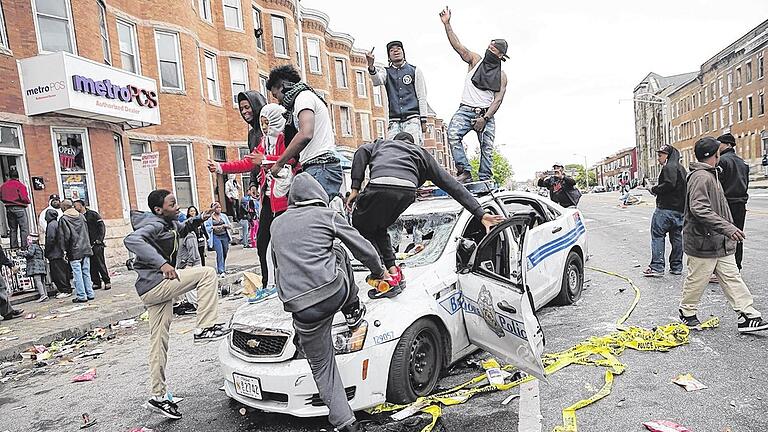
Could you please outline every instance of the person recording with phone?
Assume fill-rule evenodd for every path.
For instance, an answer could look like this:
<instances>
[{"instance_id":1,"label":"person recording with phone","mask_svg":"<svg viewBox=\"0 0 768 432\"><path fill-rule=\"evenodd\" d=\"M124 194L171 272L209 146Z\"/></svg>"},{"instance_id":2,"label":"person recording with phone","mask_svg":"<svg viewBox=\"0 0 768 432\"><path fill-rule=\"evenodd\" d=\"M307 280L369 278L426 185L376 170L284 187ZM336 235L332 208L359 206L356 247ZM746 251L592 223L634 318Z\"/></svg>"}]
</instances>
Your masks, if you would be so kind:
<instances>
[{"instance_id":1,"label":"person recording with phone","mask_svg":"<svg viewBox=\"0 0 768 432\"><path fill-rule=\"evenodd\" d=\"M540 176L537 183L539 187L543 187L548 189L550 194L550 199L563 207L576 207L581 196L580 192L575 188L576 182L573 178L565 175L564 170L564 166L556 162L552 167L552 170L547 172Z\"/></svg>"}]
</instances>

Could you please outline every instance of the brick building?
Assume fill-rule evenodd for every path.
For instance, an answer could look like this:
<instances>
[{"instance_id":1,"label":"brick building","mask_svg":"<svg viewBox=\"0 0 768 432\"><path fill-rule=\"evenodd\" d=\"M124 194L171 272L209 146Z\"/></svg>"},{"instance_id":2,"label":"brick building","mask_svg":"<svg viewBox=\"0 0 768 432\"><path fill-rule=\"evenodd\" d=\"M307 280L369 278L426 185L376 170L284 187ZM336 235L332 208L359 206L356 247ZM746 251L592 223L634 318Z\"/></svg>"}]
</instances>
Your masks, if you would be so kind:
<instances>
[{"instance_id":1,"label":"brick building","mask_svg":"<svg viewBox=\"0 0 768 432\"><path fill-rule=\"evenodd\" d=\"M638 156L636 147L630 147L618 151L597 163L594 167L597 183L609 190L613 190L619 187L619 181L621 176L626 176L632 186L636 185L640 180L638 176Z\"/></svg>"},{"instance_id":2,"label":"brick building","mask_svg":"<svg viewBox=\"0 0 768 432\"><path fill-rule=\"evenodd\" d=\"M247 128L236 107L236 93L253 88L264 92L269 69L281 64L297 64L306 80L324 96L331 109L339 153L350 160L357 145L384 135L387 123L386 102L382 87L372 87L364 51L355 48L352 36L329 29L329 17L321 12L300 7L295 0L72 0L22 1L0 0L0 72L7 84L0 94L0 174L4 182L13 166L27 184L45 188L30 190L33 200L29 215L34 222L52 193L85 199L104 216L107 226L108 260L113 263L124 260L123 236L130 230L128 216L131 209L146 209L146 195L155 188L173 189L182 208L192 205L205 208L214 200L223 200L224 177L208 174L205 160L235 160L247 152ZM50 84L69 105L32 114L29 107L46 103L45 85L32 88L28 84L50 73L64 78ZM46 64L73 62L91 71L90 91L76 93L70 71L33 67L40 58ZM448 167L452 166L441 119L430 118L427 145ZM135 82L144 82L148 92L155 92L156 107L137 96L126 103L119 92L123 85L129 93ZM116 84L113 95L109 86L100 87L105 76ZM86 100L91 108L79 109L74 100ZM152 153L157 153L157 167L151 165Z\"/></svg>"}]
</instances>

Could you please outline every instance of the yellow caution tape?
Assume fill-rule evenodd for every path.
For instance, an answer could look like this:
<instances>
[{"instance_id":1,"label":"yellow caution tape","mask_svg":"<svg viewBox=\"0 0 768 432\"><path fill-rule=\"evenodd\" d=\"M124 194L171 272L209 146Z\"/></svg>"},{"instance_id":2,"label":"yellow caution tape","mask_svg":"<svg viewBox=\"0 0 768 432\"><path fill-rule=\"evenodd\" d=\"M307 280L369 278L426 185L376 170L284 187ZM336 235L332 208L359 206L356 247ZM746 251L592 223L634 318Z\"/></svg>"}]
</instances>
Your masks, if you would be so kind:
<instances>
[{"instance_id":1,"label":"yellow caution tape","mask_svg":"<svg viewBox=\"0 0 768 432\"><path fill-rule=\"evenodd\" d=\"M577 432L577 424L576 411L589 405L607 396L611 392L614 376L622 374L627 367L617 359L626 349L665 352L671 349L688 343L690 329L682 323L672 323L651 329L624 325L640 300L640 290L631 279L616 273L596 268L588 267L588 269L619 278L627 282L633 289L635 293L633 301L628 309L616 322L617 331L600 337L592 337L564 351L542 355L546 374L550 375L570 365L594 366L606 368L603 387L589 398L581 400L562 410L563 425L555 427L553 432ZM485 373L450 389L427 396L418 398L415 402L405 405L383 403L367 411L371 414L375 414L412 409L413 413L422 412L431 415L432 421L420 431L431 432L442 413L442 406L449 406L461 404L478 394L509 390L536 378L529 375L514 381L499 385L489 384ZM481 363L484 369L496 367L509 372L517 369L511 365L500 366L495 359L488 359ZM719 326L719 319L714 317L701 324L700 329L714 328Z\"/></svg>"}]
</instances>

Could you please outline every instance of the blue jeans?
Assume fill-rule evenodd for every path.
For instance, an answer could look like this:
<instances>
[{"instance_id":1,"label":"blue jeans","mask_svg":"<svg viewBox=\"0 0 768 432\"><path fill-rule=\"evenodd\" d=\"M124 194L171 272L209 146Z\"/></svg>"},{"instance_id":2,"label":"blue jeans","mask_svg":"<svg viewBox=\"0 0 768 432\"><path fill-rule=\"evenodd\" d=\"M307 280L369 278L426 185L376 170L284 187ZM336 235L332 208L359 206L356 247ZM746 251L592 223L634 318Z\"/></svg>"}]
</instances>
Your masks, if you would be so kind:
<instances>
[{"instance_id":1,"label":"blue jeans","mask_svg":"<svg viewBox=\"0 0 768 432\"><path fill-rule=\"evenodd\" d=\"M652 257L650 267L653 271L660 272L664 272L665 266L664 258L665 248L665 237L668 232L671 246L671 251L669 257L669 267L671 272L682 272L683 266L682 262L683 252L682 236L683 220L683 213L674 210L662 209L657 208L654 213L651 222L651 247Z\"/></svg>"},{"instance_id":2,"label":"blue jeans","mask_svg":"<svg viewBox=\"0 0 768 432\"><path fill-rule=\"evenodd\" d=\"M343 180L343 173L340 162L332 162L334 163L316 164L311 165L303 168L303 171L309 174L319 182L328 195L331 200L335 195L340 195L340 190Z\"/></svg>"},{"instance_id":3,"label":"blue jeans","mask_svg":"<svg viewBox=\"0 0 768 432\"><path fill-rule=\"evenodd\" d=\"M95 294L93 290L92 281L90 273L90 257L85 256L82 260L73 260L69 262L72 270L74 279L75 291L77 298L81 300L90 300L95 298Z\"/></svg>"},{"instance_id":4,"label":"blue jeans","mask_svg":"<svg viewBox=\"0 0 768 432\"><path fill-rule=\"evenodd\" d=\"M217 274L221 274L225 272L225 262L228 254L230 237L226 235L214 235L213 239L213 243L214 249L216 253L216 266Z\"/></svg>"},{"instance_id":5,"label":"blue jeans","mask_svg":"<svg viewBox=\"0 0 768 432\"><path fill-rule=\"evenodd\" d=\"M453 116L448 127L448 142L451 149L458 173L469 170L470 166L463 143L463 139L473 128L472 121L478 116L470 107L460 106L458 110ZM495 118L491 118L487 122L483 132L477 132L480 148L480 153L479 180L488 180L492 178L492 157L495 135Z\"/></svg>"}]
</instances>

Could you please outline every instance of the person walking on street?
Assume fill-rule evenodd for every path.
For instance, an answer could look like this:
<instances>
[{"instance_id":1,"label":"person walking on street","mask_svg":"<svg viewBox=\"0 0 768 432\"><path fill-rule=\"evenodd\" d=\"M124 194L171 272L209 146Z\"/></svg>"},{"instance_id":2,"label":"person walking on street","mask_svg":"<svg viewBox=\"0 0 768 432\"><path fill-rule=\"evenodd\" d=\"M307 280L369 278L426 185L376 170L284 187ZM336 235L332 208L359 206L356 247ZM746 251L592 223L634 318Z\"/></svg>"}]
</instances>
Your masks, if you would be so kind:
<instances>
[{"instance_id":1,"label":"person walking on street","mask_svg":"<svg viewBox=\"0 0 768 432\"><path fill-rule=\"evenodd\" d=\"M205 266L205 262L207 250L208 236L207 231L203 225L195 227L194 231L197 240L199 255L201 261L201 265ZM198 209L194 206L189 206L187 210L186 216L185 220L192 218L199 215Z\"/></svg>"},{"instance_id":2,"label":"person walking on street","mask_svg":"<svg viewBox=\"0 0 768 432\"><path fill-rule=\"evenodd\" d=\"M58 238L59 212L55 209L49 209L46 214L46 237L44 253L49 262L51 280L56 287L59 293L55 298L62 299L71 296L72 292L71 279L72 271L70 265L65 259L65 252Z\"/></svg>"},{"instance_id":3,"label":"person walking on street","mask_svg":"<svg viewBox=\"0 0 768 432\"><path fill-rule=\"evenodd\" d=\"M38 234L40 237L41 244L45 244L46 240L47 224L46 215L49 210L56 210L59 218L63 213L60 207L60 199L59 195L55 194L51 194L49 197L48 206L44 209L40 213L38 220Z\"/></svg>"},{"instance_id":4,"label":"person walking on street","mask_svg":"<svg viewBox=\"0 0 768 432\"><path fill-rule=\"evenodd\" d=\"M23 309L16 309L12 308L9 298L9 292L4 277L0 277L0 316L2 316L4 321L20 317L24 311ZM19 269L14 264L7 256L2 248L0 248L0 266L5 266L11 269L11 273L17 273Z\"/></svg>"},{"instance_id":5,"label":"person walking on street","mask_svg":"<svg viewBox=\"0 0 768 432\"><path fill-rule=\"evenodd\" d=\"M27 248L24 254L26 261L26 275L32 279L33 283L39 294L38 302L43 302L49 299L45 282L45 278L48 273L43 248L38 244L38 234L29 234Z\"/></svg>"},{"instance_id":6,"label":"person walking on street","mask_svg":"<svg viewBox=\"0 0 768 432\"><path fill-rule=\"evenodd\" d=\"M209 267L193 267L180 270L175 269L180 238L184 238L210 216L211 210L180 223L177 220L179 209L175 196L169 191L160 189L149 193L147 203L152 212L132 212L131 221L134 231L125 238L124 243L127 249L136 256L134 268L138 276L135 285L137 292L149 315L150 335L149 360L151 398L148 405L172 420L182 418L177 406L169 397L166 381L166 369L169 340L169 330L173 316L172 309L175 298L196 289L198 302L197 323L193 338L194 343L206 343L226 337L231 330L216 322L218 317L218 297L215 271Z\"/></svg>"},{"instance_id":7,"label":"person walking on street","mask_svg":"<svg viewBox=\"0 0 768 432\"><path fill-rule=\"evenodd\" d=\"M765 155L764 153L761 163L763 170L765 176L768 176L768 153L767 153Z\"/></svg>"},{"instance_id":8,"label":"person walking on street","mask_svg":"<svg viewBox=\"0 0 768 432\"><path fill-rule=\"evenodd\" d=\"M657 185L652 187L650 191L656 196L656 208L651 220L651 261L649 266L642 272L645 277L656 277L664 275L665 267L664 257L665 251L665 239L668 234L671 247L669 258L669 272L674 275L681 275L683 270L683 240L682 236L686 193L686 170L680 163L680 152L669 144L657 150L657 160L662 167L659 174Z\"/></svg>"},{"instance_id":9,"label":"person walking on street","mask_svg":"<svg viewBox=\"0 0 768 432\"><path fill-rule=\"evenodd\" d=\"M281 177L280 171L293 159L297 157L303 171L313 176L323 187L330 199L340 195L340 190L343 180L343 174L339 158L335 149L335 141L330 114L326 102L307 84L301 81L299 73L293 66L285 65L272 69L267 82L267 86L272 94L285 109L289 120L298 131L291 140L283 153L269 171L274 179Z\"/></svg>"},{"instance_id":10,"label":"person walking on street","mask_svg":"<svg viewBox=\"0 0 768 432\"><path fill-rule=\"evenodd\" d=\"M354 156L351 172L351 192L347 200L347 207L352 213L352 225L373 245L392 277L392 289L384 292L373 290L369 293L377 297L394 297L403 290L405 283L402 271L396 264L395 252L387 230L397 219L416 199L416 190L427 181L431 181L450 195L488 228L502 221L504 217L487 214L472 194L445 171L425 148L415 145L412 137L406 132L402 132L393 140L377 140L359 147ZM368 170L370 174L370 180L365 190L360 193L362 183Z\"/></svg>"},{"instance_id":11,"label":"person walking on street","mask_svg":"<svg viewBox=\"0 0 768 432\"><path fill-rule=\"evenodd\" d=\"M235 222L239 221L241 218L240 200L242 195L242 189L236 179L235 175L230 174L225 184L225 193L227 201L227 213L230 214Z\"/></svg>"},{"instance_id":12,"label":"person walking on street","mask_svg":"<svg viewBox=\"0 0 768 432\"><path fill-rule=\"evenodd\" d=\"M374 86L384 86L387 94L389 123L388 128L387 138L392 139L400 132L407 132L413 136L416 144L421 146L424 144L423 135L426 131L428 111L426 84L421 70L406 61L402 41L391 41L386 45L389 63L389 67L384 68L374 65L375 57L372 50L366 55L369 73Z\"/></svg>"},{"instance_id":13,"label":"person walking on street","mask_svg":"<svg viewBox=\"0 0 768 432\"><path fill-rule=\"evenodd\" d=\"M273 222L271 247L275 262L275 270L279 297L286 311L291 313L299 345L308 360L320 397L329 409L329 422L339 431L361 431L347 400L345 389L337 367L331 331L336 311L341 311L351 332L355 333L363 322L365 307L359 299L350 257L337 240L341 241L360 262L370 270L373 278L380 280L388 277L375 249L340 215L328 207L328 193L310 174L302 173L296 176L289 192L289 209ZM312 239L298 244L296 239Z\"/></svg>"},{"instance_id":14,"label":"person walking on street","mask_svg":"<svg viewBox=\"0 0 768 432\"><path fill-rule=\"evenodd\" d=\"M11 250L26 246L26 242L30 231L30 227L27 215L27 207L31 202L28 193L28 189L19 179L19 175L17 170L12 168L9 175L10 178L0 186L0 201L2 201L5 207L9 230Z\"/></svg>"},{"instance_id":15,"label":"person walking on street","mask_svg":"<svg viewBox=\"0 0 768 432\"><path fill-rule=\"evenodd\" d=\"M480 148L479 180L483 181L492 179L492 157L496 126L494 116L500 107L505 95L507 83L507 76L501 69L502 62L507 60L507 42L503 39L492 39L483 56L471 51L461 44L451 26L451 11L447 7L439 14L450 44L468 66L461 102L458 110L453 116L448 127L448 141L451 148L457 171L457 179L461 182L472 181L470 166L463 143L463 137L473 129L477 134Z\"/></svg>"},{"instance_id":16,"label":"person walking on street","mask_svg":"<svg viewBox=\"0 0 768 432\"><path fill-rule=\"evenodd\" d=\"M548 189L552 201L566 208L571 207L576 207L580 199L581 195L579 191L575 188L576 181L572 178L564 174L564 166L555 162L549 175L544 175L540 176L537 183L538 187L543 187Z\"/></svg>"},{"instance_id":17,"label":"person walking on street","mask_svg":"<svg viewBox=\"0 0 768 432\"><path fill-rule=\"evenodd\" d=\"M209 211L210 217L206 219L205 226L209 239L209 246L215 250L216 254L216 272L221 277L225 277L225 266L231 240L230 231L232 227L230 220L226 215L222 213L222 208L219 202L212 203Z\"/></svg>"},{"instance_id":18,"label":"person walking on street","mask_svg":"<svg viewBox=\"0 0 768 432\"><path fill-rule=\"evenodd\" d=\"M741 157L736 154L735 149L736 142L735 138L732 134L728 133L716 138L720 143L720 160L717 165L721 170L719 178L723 188L733 220L734 225L738 228L743 231L745 226L746 211L746 205L749 197L748 192L750 167ZM742 270L743 250L743 242L737 242L736 247L735 258L738 269Z\"/></svg>"},{"instance_id":19,"label":"person walking on street","mask_svg":"<svg viewBox=\"0 0 768 432\"><path fill-rule=\"evenodd\" d=\"M90 267L90 273L94 290L101 289L103 284L105 290L111 289L111 280L104 255L105 245L106 227L101 215L97 212L87 207L83 200L75 200L74 207L78 212L84 216L87 226L93 254L91 258Z\"/></svg>"},{"instance_id":20,"label":"person walking on street","mask_svg":"<svg viewBox=\"0 0 768 432\"><path fill-rule=\"evenodd\" d=\"M72 299L72 303L84 303L95 299L90 272L90 259L93 254L86 221L84 217L74 208L71 200L66 199L60 204L65 214L59 219L58 228L58 239L73 272L76 298Z\"/></svg>"},{"instance_id":21,"label":"person walking on street","mask_svg":"<svg viewBox=\"0 0 768 432\"><path fill-rule=\"evenodd\" d=\"M718 168L720 143L714 137L706 137L697 141L694 146L694 151L697 161L690 164L691 172L688 176L683 235L684 250L688 257L687 262L688 274L683 285L679 312L682 322L690 327L701 324L696 315L700 300L707 286L709 278L714 273L730 305L738 315L738 332L749 333L768 329L768 323L761 320L761 313L753 307L753 298L742 278L735 261L736 243L745 240L744 232L734 225L726 197L718 177Z\"/></svg>"}]
</instances>

